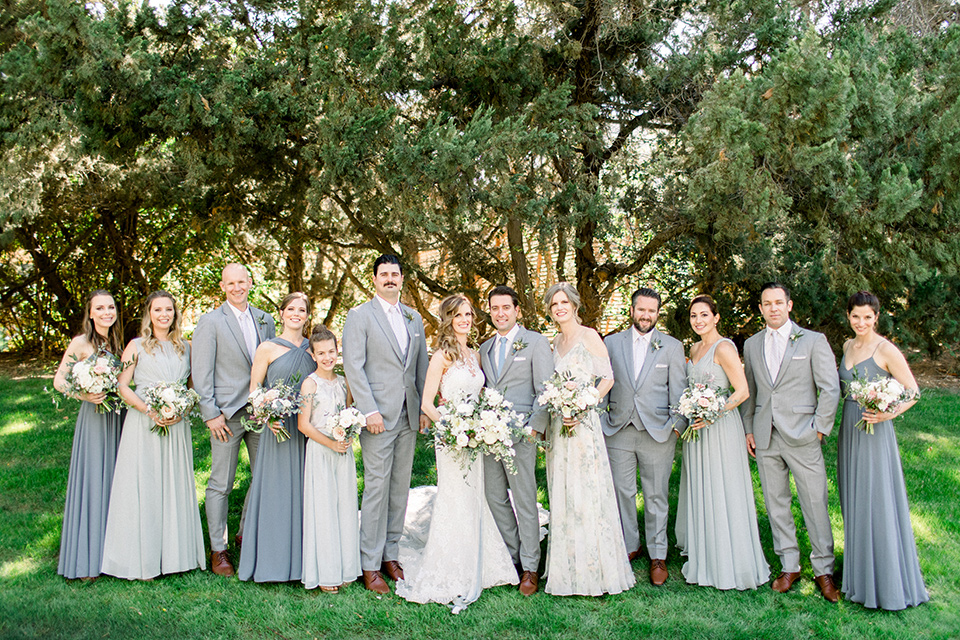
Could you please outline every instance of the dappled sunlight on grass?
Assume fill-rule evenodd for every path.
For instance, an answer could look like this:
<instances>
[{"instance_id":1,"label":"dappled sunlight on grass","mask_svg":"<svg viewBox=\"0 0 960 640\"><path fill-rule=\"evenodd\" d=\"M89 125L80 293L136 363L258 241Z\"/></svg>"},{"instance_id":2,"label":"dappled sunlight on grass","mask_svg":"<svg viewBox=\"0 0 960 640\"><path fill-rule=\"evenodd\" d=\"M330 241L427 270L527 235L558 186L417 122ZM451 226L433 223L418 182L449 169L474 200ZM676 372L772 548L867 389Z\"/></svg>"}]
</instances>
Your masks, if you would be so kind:
<instances>
[{"instance_id":1,"label":"dappled sunlight on grass","mask_svg":"<svg viewBox=\"0 0 960 640\"><path fill-rule=\"evenodd\" d=\"M0 425L0 437L24 433L36 428L36 424L19 418L15 416L11 416Z\"/></svg>"},{"instance_id":2,"label":"dappled sunlight on grass","mask_svg":"<svg viewBox=\"0 0 960 640\"><path fill-rule=\"evenodd\" d=\"M936 525L931 522L932 518L915 510L911 510L910 518L913 531L918 543L923 542L931 546L940 544L943 540L942 531Z\"/></svg>"},{"instance_id":3,"label":"dappled sunlight on grass","mask_svg":"<svg viewBox=\"0 0 960 640\"><path fill-rule=\"evenodd\" d=\"M39 569L40 563L37 559L30 557L21 557L21 558L3 563L0 567L0 579L11 579L24 576L35 572Z\"/></svg>"}]
</instances>

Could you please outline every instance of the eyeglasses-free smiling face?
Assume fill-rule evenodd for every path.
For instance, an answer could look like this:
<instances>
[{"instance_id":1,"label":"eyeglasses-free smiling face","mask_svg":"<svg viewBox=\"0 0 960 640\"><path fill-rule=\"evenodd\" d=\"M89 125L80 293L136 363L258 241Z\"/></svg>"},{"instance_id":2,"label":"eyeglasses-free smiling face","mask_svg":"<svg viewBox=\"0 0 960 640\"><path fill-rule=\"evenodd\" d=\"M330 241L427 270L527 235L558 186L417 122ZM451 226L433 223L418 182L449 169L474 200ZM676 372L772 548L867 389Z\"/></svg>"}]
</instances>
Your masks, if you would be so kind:
<instances>
[{"instance_id":1,"label":"eyeglasses-free smiling face","mask_svg":"<svg viewBox=\"0 0 960 640\"><path fill-rule=\"evenodd\" d=\"M652 330L656 324L659 316L659 308L657 299L643 296L638 296L634 305L631 309L631 317L634 327L642 334L646 334Z\"/></svg>"},{"instance_id":2,"label":"eyeglasses-free smiling face","mask_svg":"<svg viewBox=\"0 0 960 640\"><path fill-rule=\"evenodd\" d=\"M517 323L519 311L518 306L514 305L511 295L495 295L490 298L489 304L490 306L490 315L495 328L503 335L507 334L513 327Z\"/></svg>"},{"instance_id":3,"label":"eyeglasses-free smiling face","mask_svg":"<svg viewBox=\"0 0 960 640\"><path fill-rule=\"evenodd\" d=\"M716 328L720 318L719 314L714 314L706 303L696 303L691 307L689 316L691 326L698 336L702 336L709 333Z\"/></svg>"},{"instance_id":4,"label":"eyeglasses-free smiling face","mask_svg":"<svg viewBox=\"0 0 960 640\"><path fill-rule=\"evenodd\" d=\"M855 306L848 314L848 320L853 331L859 336L866 335L875 330L877 315L870 306L865 305L863 306Z\"/></svg>"},{"instance_id":5,"label":"eyeglasses-free smiling face","mask_svg":"<svg viewBox=\"0 0 960 640\"><path fill-rule=\"evenodd\" d=\"M233 264L224 268L220 284L221 289L225 294L229 303L241 311L245 311L248 299L249 291L252 285L252 279L244 266Z\"/></svg>"},{"instance_id":6,"label":"eyeglasses-free smiling face","mask_svg":"<svg viewBox=\"0 0 960 640\"><path fill-rule=\"evenodd\" d=\"M400 266L396 264L385 263L378 266L377 272L373 279L376 292L382 298L389 303L394 304L399 300L400 291L403 283L403 277Z\"/></svg>"},{"instance_id":7,"label":"eyeglasses-free smiling face","mask_svg":"<svg viewBox=\"0 0 960 640\"><path fill-rule=\"evenodd\" d=\"M575 313L574 306L565 292L559 290L552 298L549 311L553 320L559 324L567 321L575 317Z\"/></svg>"},{"instance_id":8,"label":"eyeglasses-free smiling face","mask_svg":"<svg viewBox=\"0 0 960 640\"><path fill-rule=\"evenodd\" d=\"M104 295L97 295L92 298L91 303L90 318L93 322L95 329L100 333L106 335L108 329L113 326L117 318L116 305L112 296Z\"/></svg>"},{"instance_id":9,"label":"eyeglasses-free smiling face","mask_svg":"<svg viewBox=\"0 0 960 640\"><path fill-rule=\"evenodd\" d=\"M789 321L789 314L792 309L792 300L788 300L785 292L780 288L768 288L761 293L761 298L760 309L763 317L768 327L775 330L779 328Z\"/></svg>"}]
</instances>

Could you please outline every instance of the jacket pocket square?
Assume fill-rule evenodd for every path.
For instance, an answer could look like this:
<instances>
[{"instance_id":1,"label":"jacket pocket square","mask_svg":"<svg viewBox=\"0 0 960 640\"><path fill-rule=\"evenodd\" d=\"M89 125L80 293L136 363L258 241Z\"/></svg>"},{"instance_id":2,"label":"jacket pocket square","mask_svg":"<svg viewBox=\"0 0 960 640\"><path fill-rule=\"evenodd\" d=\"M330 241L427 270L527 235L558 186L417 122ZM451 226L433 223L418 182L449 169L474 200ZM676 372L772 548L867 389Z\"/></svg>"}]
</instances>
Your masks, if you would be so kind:
<instances>
[{"instance_id":1,"label":"jacket pocket square","mask_svg":"<svg viewBox=\"0 0 960 640\"><path fill-rule=\"evenodd\" d=\"M657 364L656 363L655 368L667 368L670 366L667 364Z\"/></svg>"},{"instance_id":2,"label":"jacket pocket square","mask_svg":"<svg viewBox=\"0 0 960 640\"><path fill-rule=\"evenodd\" d=\"M527 358L525 357L515 357L514 360L515 362L526 361Z\"/></svg>"},{"instance_id":3,"label":"jacket pocket square","mask_svg":"<svg viewBox=\"0 0 960 640\"><path fill-rule=\"evenodd\" d=\"M805 356L794 356L793 355L792 360L804 360L808 358Z\"/></svg>"}]
</instances>

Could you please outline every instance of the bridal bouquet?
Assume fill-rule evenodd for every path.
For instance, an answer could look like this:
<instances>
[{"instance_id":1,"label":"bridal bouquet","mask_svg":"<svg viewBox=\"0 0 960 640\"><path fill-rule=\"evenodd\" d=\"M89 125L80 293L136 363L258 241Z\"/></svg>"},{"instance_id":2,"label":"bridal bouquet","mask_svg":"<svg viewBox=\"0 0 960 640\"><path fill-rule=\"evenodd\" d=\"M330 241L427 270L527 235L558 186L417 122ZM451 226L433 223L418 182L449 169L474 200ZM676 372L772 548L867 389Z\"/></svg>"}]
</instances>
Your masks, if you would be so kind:
<instances>
[{"instance_id":1,"label":"bridal bouquet","mask_svg":"<svg viewBox=\"0 0 960 640\"><path fill-rule=\"evenodd\" d=\"M176 382L164 382L158 383L143 390L143 398L147 404L149 410L156 411L164 420L179 416L183 420L190 412L199 402L199 394L192 389L188 389L183 381ZM155 424L150 430L162 436L168 435L170 427Z\"/></svg>"},{"instance_id":2,"label":"bridal bouquet","mask_svg":"<svg viewBox=\"0 0 960 640\"><path fill-rule=\"evenodd\" d=\"M687 429L681 434L680 438L685 441L696 441L699 436L698 431L693 428L692 424L700 419L709 424L717 420L723 412L727 400L721 389L711 387L703 383L693 383L684 390L676 407L671 407L672 412L687 419L688 423Z\"/></svg>"},{"instance_id":3,"label":"bridal bouquet","mask_svg":"<svg viewBox=\"0 0 960 640\"><path fill-rule=\"evenodd\" d=\"M290 438L290 434L283 425L284 418L298 413L301 402L301 394L290 385L282 381L278 381L271 387L265 388L261 385L248 396L249 405L247 409L251 415L249 419L245 417L240 420L245 430L261 434L265 426L274 421L279 421L280 425L275 434L278 443L284 442Z\"/></svg>"},{"instance_id":4,"label":"bridal bouquet","mask_svg":"<svg viewBox=\"0 0 960 640\"><path fill-rule=\"evenodd\" d=\"M907 389L894 378L879 376L873 380L867 380L861 377L855 369L854 380L849 383L847 390L847 397L855 401L862 409L880 413L895 411L900 405L918 398L919 392ZM874 426L862 419L856 423L856 427L871 435L874 433Z\"/></svg>"},{"instance_id":5,"label":"bridal bouquet","mask_svg":"<svg viewBox=\"0 0 960 640\"><path fill-rule=\"evenodd\" d=\"M478 454L490 455L499 461L503 461L511 473L516 473L513 458L515 452L513 445L516 440L530 435L531 429L523 424L521 416L512 409L512 403L506 401L501 393L494 389L484 387L476 401L466 397L449 399L439 406L440 419L434 424L434 439L437 447L446 447L463 453L464 462L475 459Z\"/></svg>"},{"instance_id":6,"label":"bridal bouquet","mask_svg":"<svg viewBox=\"0 0 960 640\"><path fill-rule=\"evenodd\" d=\"M547 405L549 412L562 418L576 418L599 404L601 397L599 392L593 384L577 379L569 372L556 371L544 384L544 389L537 399L540 406ZM561 435L565 437L573 436L574 428L563 424L561 428Z\"/></svg>"},{"instance_id":7,"label":"bridal bouquet","mask_svg":"<svg viewBox=\"0 0 960 640\"><path fill-rule=\"evenodd\" d=\"M326 427L334 439L339 442L349 441L359 435L360 431L366 426L366 418L359 410L354 407L341 409L327 420Z\"/></svg>"},{"instance_id":8,"label":"bridal bouquet","mask_svg":"<svg viewBox=\"0 0 960 640\"><path fill-rule=\"evenodd\" d=\"M114 412L119 413L122 405L117 394L119 374L124 368L117 357L110 353L101 349L90 357L80 360L74 360L65 373L67 388L64 392L64 396L73 397L83 393L95 394L104 393L108 395L102 403L96 406L96 412L101 413Z\"/></svg>"}]
</instances>

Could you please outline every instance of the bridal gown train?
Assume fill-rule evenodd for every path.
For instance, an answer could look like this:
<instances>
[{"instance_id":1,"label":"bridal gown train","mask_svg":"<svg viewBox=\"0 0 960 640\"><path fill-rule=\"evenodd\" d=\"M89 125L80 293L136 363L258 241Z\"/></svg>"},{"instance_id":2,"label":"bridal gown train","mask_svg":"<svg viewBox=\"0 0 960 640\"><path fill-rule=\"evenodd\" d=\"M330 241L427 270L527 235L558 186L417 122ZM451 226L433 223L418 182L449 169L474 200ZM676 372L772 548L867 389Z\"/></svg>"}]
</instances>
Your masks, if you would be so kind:
<instances>
[{"instance_id":1,"label":"bridal gown train","mask_svg":"<svg viewBox=\"0 0 960 640\"><path fill-rule=\"evenodd\" d=\"M432 602L450 605L455 614L478 599L483 588L518 583L518 577L510 556L489 509L484 494L482 456L467 462L458 453L439 447L436 452L438 487L431 515L415 509L408 511L399 553L406 579L397 583L397 594L409 601L421 603ZM441 398L451 398L465 393L475 400L484 384L484 376L474 355L471 362L456 361L443 375L440 385Z\"/></svg>"}]
</instances>

